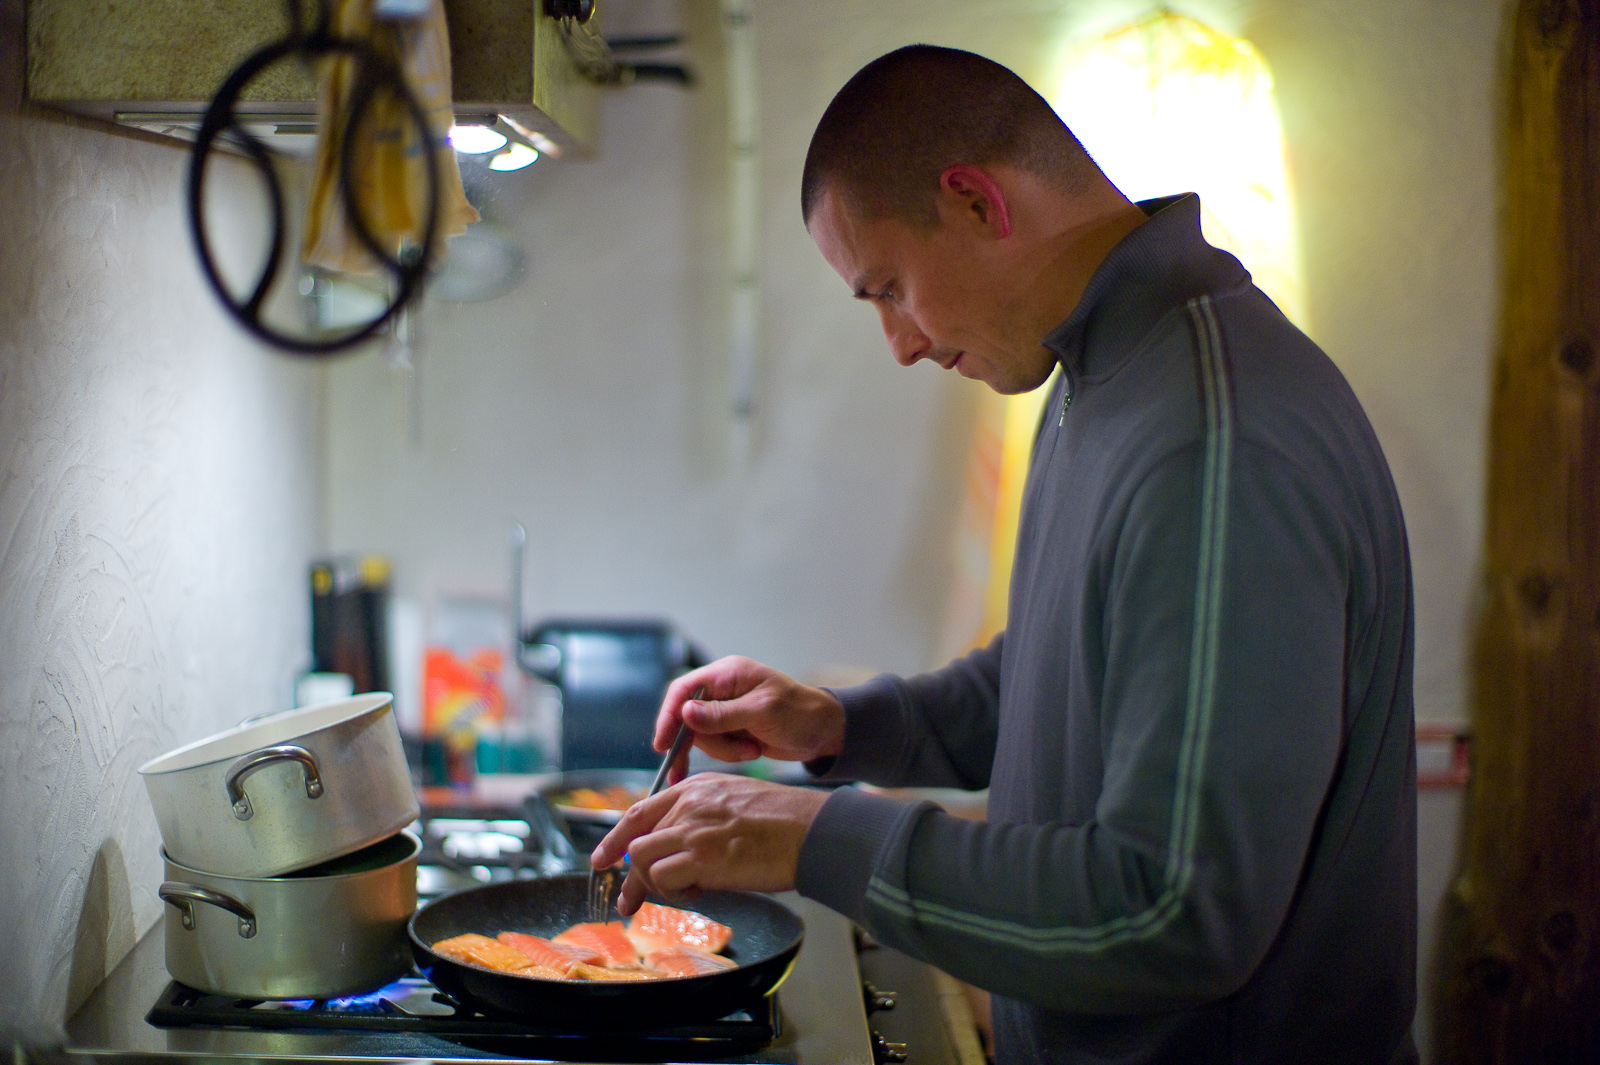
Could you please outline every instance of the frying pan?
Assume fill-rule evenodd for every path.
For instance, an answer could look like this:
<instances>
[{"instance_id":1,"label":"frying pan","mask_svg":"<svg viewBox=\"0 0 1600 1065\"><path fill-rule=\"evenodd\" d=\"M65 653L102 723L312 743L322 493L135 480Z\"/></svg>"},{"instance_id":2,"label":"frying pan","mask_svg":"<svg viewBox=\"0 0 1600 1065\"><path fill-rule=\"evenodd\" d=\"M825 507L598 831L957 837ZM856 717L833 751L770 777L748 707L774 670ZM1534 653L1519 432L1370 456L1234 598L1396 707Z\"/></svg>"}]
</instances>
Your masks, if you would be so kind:
<instances>
[{"instance_id":1,"label":"frying pan","mask_svg":"<svg viewBox=\"0 0 1600 1065\"><path fill-rule=\"evenodd\" d=\"M572 1028L636 1029L685 1024L719 1018L774 990L791 970L803 939L804 924L794 912L768 897L752 893L708 891L687 906L734 930L726 955L738 963L736 968L698 976L631 982L545 980L492 971L461 963L434 952L430 944L470 931L492 937L502 931L520 931L548 938L587 918L587 874L576 874L543 879L512 881L470 888L442 897L416 912L408 927L417 966L442 990L485 1013Z\"/></svg>"}]
</instances>

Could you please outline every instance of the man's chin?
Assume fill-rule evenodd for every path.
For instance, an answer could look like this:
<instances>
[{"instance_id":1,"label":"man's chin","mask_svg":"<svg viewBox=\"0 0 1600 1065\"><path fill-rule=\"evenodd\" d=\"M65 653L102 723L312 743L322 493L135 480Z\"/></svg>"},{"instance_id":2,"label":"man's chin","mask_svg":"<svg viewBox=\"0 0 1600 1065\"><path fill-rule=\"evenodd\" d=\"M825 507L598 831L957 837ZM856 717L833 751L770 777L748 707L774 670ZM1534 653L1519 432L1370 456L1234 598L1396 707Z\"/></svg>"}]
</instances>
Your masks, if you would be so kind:
<instances>
[{"instance_id":1,"label":"man's chin","mask_svg":"<svg viewBox=\"0 0 1600 1065\"><path fill-rule=\"evenodd\" d=\"M1029 393L1045 385L1049 381L1054 368L1053 364L1043 376L1037 379L1030 375L1020 376L1015 372L1006 373L1002 370L996 373L994 367L986 367L991 373L974 373L970 375L964 374L981 380L998 394L1009 396Z\"/></svg>"},{"instance_id":2,"label":"man's chin","mask_svg":"<svg viewBox=\"0 0 1600 1065\"><path fill-rule=\"evenodd\" d=\"M1031 391L1037 386L1011 380L997 380L987 374L977 378L981 380L996 393L1005 396L1020 395Z\"/></svg>"}]
</instances>

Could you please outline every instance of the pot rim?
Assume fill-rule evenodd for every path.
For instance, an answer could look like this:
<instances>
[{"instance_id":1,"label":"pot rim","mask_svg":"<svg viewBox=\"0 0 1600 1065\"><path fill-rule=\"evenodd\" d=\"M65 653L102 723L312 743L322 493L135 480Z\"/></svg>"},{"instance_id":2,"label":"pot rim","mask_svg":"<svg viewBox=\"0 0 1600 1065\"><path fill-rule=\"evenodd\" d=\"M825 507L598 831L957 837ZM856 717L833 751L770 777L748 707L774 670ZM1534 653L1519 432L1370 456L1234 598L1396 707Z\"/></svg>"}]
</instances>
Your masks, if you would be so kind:
<instances>
[{"instance_id":1,"label":"pot rim","mask_svg":"<svg viewBox=\"0 0 1600 1065\"><path fill-rule=\"evenodd\" d=\"M282 883L316 885L388 872L408 863L414 863L420 856L423 846L421 838L409 829L402 830L350 853L316 864L320 865L353 859L365 851L386 844L397 837L403 836L410 841L409 852L396 860L377 866L344 872L335 872L318 876L307 876L297 871L268 877L240 876L203 870L184 864L171 856L164 845L159 850L165 863L187 875L245 884Z\"/></svg>"},{"instance_id":2,"label":"pot rim","mask_svg":"<svg viewBox=\"0 0 1600 1065\"><path fill-rule=\"evenodd\" d=\"M373 692L309 705L275 714L263 719L249 721L159 755L139 767L138 774L148 777L156 777L231 761L253 751L294 739L310 737L351 720L379 711L393 702L392 693ZM292 722L294 727L287 732L283 726Z\"/></svg>"}]
</instances>

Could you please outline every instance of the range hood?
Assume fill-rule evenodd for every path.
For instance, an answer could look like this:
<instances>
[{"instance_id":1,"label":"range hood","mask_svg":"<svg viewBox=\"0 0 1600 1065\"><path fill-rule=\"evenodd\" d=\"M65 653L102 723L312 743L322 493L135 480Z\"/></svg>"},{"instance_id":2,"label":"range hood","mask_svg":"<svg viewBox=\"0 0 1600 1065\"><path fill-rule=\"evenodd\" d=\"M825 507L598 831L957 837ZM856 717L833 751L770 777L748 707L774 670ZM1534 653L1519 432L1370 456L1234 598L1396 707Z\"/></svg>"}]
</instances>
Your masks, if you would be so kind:
<instances>
[{"instance_id":1,"label":"range hood","mask_svg":"<svg viewBox=\"0 0 1600 1065\"><path fill-rule=\"evenodd\" d=\"M210 100L230 71L257 49L284 35L287 25L283 0L30 0L27 11L27 98L33 102L166 135L191 139ZM546 152L592 155L596 144L599 87L579 69L564 41L561 24L535 0L444 0L451 40L453 97L459 122L494 125L502 117ZM293 153L311 149L318 95L314 75L306 65L287 60L261 74L237 108L254 134L272 136L273 147Z\"/></svg>"}]
</instances>

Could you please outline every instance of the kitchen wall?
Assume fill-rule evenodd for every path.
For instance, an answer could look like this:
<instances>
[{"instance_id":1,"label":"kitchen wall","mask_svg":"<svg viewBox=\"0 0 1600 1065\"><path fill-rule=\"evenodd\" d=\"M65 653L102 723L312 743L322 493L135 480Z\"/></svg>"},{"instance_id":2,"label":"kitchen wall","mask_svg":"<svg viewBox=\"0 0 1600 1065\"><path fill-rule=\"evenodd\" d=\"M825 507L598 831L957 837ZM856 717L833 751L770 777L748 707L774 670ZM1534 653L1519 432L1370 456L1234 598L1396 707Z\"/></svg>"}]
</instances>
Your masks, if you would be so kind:
<instances>
[{"instance_id":1,"label":"kitchen wall","mask_svg":"<svg viewBox=\"0 0 1600 1065\"><path fill-rule=\"evenodd\" d=\"M0 3L0 482L0 958L0 1027L46 1031L74 1008L159 915L159 838L136 767L151 757L252 714L289 706L292 678L308 657L306 567L319 537L319 380L317 370L265 353L222 316L198 275L180 208L187 156L181 146L21 109L21 3ZM261 203L241 167L224 161L214 175L223 249L253 248Z\"/></svg>"},{"instance_id":2,"label":"kitchen wall","mask_svg":"<svg viewBox=\"0 0 1600 1065\"><path fill-rule=\"evenodd\" d=\"M330 536L334 548L380 550L396 557L399 589L415 597L462 590L507 594L507 521L518 516L529 527L528 608L532 614L664 614L716 653L745 652L798 672L839 661L908 670L926 665L942 607L950 515L959 483L971 386L922 368L907 373L889 360L868 310L853 303L811 248L798 219L793 140L814 115L823 83L803 79L790 36L763 37L759 92L765 101L765 319L756 415L747 423L733 416L726 325L726 196L723 93L714 5L638 4L608 6L608 33L689 28L700 86L693 91L643 83L606 96L602 153L596 161L549 162L472 183L487 217L511 229L528 251L527 275L518 290L490 304L432 304L421 314L414 381L370 354L336 366L330 374ZM759 20L806 5L764 4Z\"/></svg>"}]
</instances>

